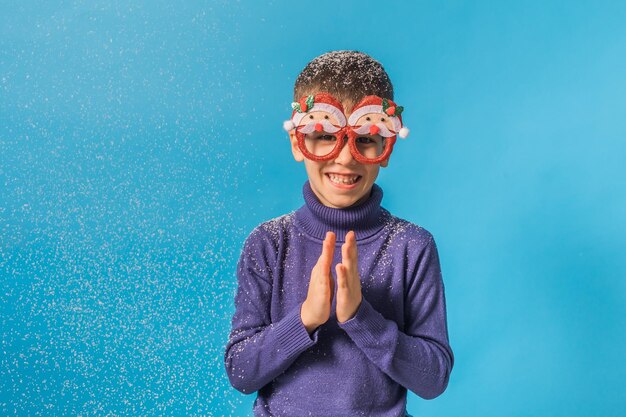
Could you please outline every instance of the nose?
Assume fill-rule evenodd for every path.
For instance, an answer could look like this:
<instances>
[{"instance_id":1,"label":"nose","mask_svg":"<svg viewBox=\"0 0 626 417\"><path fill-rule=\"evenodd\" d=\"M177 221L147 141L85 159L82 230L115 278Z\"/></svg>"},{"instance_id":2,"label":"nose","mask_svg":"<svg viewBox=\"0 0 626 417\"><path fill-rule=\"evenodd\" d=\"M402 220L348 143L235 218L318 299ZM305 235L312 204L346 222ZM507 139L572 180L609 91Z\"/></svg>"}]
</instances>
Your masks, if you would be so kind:
<instances>
[{"instance_id":1,"label":"nose","mask_svg":"<svg viewBox=\"0 0 626 417\"><path fill-rule=\"evenodd\" d=\"M343 165L348 165L354 163L355 161L352 154L350 150L349 144L347 142L348 138L345 135L343 139L344 143L339 155L335 158L335 162L340 164Z\"/></svg>"}]
</instances>

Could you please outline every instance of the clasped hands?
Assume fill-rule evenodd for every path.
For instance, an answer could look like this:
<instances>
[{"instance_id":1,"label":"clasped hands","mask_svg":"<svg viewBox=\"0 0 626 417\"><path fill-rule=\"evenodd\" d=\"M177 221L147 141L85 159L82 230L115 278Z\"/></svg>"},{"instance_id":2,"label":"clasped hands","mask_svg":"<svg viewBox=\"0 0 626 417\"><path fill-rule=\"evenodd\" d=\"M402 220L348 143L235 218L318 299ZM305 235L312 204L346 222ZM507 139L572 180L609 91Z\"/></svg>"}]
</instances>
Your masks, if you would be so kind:
<instances>
[{"instance_id":1,"label":"clasped hands","mask_svg":"<svg viewBox=\"0 0 626 417\"><path fill-rule=\"evenodd\" d=\"M322 253L312 271L306 300L302 303L301 318L306 330L310 333L329 319L331 306L335 290L335 284L331 272L331 266L335 247L336 237L333 232L327 232L322 249ZM354 231L349 231L346 235L346 240L342 247L342 262L337 264L335 268L337 277L336 300L336 314L338 322L342 323L354 317L362 301L361 283L358 271L356 238Z\"/></svg>"}]
</instances>

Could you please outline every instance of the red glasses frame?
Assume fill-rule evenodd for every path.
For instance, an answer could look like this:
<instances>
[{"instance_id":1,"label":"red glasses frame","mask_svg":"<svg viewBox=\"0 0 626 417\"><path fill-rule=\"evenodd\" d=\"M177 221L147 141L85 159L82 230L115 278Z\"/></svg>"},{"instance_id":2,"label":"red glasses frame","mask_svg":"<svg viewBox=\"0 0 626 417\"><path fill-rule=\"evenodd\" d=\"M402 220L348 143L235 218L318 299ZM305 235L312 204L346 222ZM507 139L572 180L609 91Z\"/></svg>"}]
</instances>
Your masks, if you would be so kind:
<instances>
[{"instance_id":1,"label":"red glasses frame","mask_svg":"<svg viewBox=\"0 0 626 417\"><path fill-rule=\"evenodd\" d=\"M346 141L345 138L348 138L347 142L351 153L354 159L361 163L370 164L377 164L387 159L392 152L396 139L396 135L385 138L385 148L381 155L373 159L365 157L357 150L356 139L362 135L356 133L353 129L359 126L343 126L339 131L331 134L338 138L334 149L329 153L322 156L314 155L307 150L305 142L305 134L301 132L296 127L295 133L300 151L309 159L317 161L325 161L337 158L344 146Z\"/></svg>"},{"instance_id":2,"label":"red glasses frame","mask_svg":"<svg viewBox=\"0 0 626 417\"><path fill-rule=\"evenodd\" d=\"M294 129L299 149L306 158L316 161L325 161L337 158L345 145L346 139L351 153L354 159L361 163L368 164L378 164L389 158L397 139L397 134L404 139L408 134L408 129L402 126L401 114L403 110L403 106L398 106L391 100L375 96L366 96L352 109L357 108L350 116L356 118L362 114L375 113L381 111L375 107L382 107L382 111L387 116L399 118L393 121L393 125L398 131L391 129L392 136L385 137L385 147L382 153L375 158L367 158L358 151L356 140L364 134L355 133L362 125L351 125L345 117L342 103L330 94L325 92L319 92L314 95L304 96L297 102L292 103L293 112L292 118L283 124L284 128L288 131ZM306 135L300 131L304 126L300 125L303 114L318 106L320 103L320 108L316 111L325 111L335 115L340 125L332 125L339 130L331 134L337 138L334 148L325 155L316 155L308 151L305 143ZM301 116L295 116L298 112Z\"/></svg>"}]
</instances>

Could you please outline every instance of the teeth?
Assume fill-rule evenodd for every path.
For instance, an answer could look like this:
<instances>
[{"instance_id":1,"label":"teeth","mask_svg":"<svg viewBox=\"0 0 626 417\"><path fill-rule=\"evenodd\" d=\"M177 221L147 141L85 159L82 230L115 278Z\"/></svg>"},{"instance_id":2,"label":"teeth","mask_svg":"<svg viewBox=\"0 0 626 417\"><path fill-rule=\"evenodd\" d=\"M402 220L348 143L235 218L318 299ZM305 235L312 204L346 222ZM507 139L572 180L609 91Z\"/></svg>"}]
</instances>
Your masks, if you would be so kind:
<instances>
[{"instance_id":1,"label":"teeth","mask_svg":"<svg viewBox=\"0 0 626 417\"><path fill-rule=\"evenodd\" d=\"M350 185L355 183L359 177L358 175L352 176L347 176L331 174L328 174L329 177L333 182L338 183Z\"/></svg>"}]
</instances>

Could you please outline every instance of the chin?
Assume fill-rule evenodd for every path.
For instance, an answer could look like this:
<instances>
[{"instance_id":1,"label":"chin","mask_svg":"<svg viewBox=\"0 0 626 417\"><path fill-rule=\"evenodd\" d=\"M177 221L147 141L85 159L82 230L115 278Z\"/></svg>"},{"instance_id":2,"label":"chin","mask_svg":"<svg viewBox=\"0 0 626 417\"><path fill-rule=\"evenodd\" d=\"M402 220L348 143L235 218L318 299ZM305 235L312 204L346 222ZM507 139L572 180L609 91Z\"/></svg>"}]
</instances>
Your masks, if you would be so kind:
<instances>
[{"instance_id":1,"label":"chin","mask_svg":"<svg viewBox=\"0 0 626 417\"><path fill-rule=\"evenodd\" d=\"M323 174L317 181L310 181L313 190L322 204L335 208L347 208L363 202L371 189L371 185L365 176L361 178L361 184L354 190L348 190L335 188L328 178ZM365 190L361 188L365 186Z\"/></svg>"}]
</instances>

